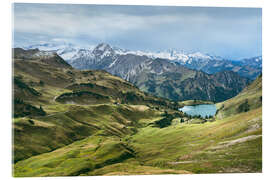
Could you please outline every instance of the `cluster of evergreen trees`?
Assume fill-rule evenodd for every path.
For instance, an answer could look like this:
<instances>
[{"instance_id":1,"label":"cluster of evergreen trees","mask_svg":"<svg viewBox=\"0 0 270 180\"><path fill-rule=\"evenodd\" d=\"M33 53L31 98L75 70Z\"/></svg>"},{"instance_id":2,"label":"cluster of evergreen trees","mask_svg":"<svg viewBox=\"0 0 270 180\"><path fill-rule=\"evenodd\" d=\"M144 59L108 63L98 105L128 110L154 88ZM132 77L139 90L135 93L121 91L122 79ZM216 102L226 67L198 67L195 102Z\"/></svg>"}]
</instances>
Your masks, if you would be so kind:
<instances>
[{"instance_id":1,"label":"cluster of evergreen trees","mask_svg":"<svg viewBox=\"0 0 270 180\"><path fill-rule=\"evenodd\" d=\"M24 102L24 100L20 98L15 97L13 101L13 109L14 111L13 115L15 118L18 117L31 116L29 115L38 116L45 116L46 114L46 113L43 109L41 105L40 106L39 108L36 107L28 103Z\"/></svg>"}]
</instances>

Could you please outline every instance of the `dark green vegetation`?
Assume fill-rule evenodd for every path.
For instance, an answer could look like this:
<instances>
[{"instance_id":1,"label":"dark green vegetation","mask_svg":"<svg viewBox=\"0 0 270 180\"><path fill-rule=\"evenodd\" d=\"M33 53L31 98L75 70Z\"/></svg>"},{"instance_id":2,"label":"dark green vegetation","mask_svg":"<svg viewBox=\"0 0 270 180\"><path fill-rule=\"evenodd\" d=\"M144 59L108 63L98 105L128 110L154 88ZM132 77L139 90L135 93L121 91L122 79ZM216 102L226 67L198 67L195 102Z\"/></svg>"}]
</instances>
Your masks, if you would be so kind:
<instances>
[{"instance_id":1,"label":"dark green vegetation","mask_svg":"<svg viewBox=\"0 0 270 180\"><path fill-rule=\"evenodd\" d=\"M261 135L262 130L261 85L261 76L237 96L218 105L219 110L213 122L213 118L203 119L199 117L188 117L175 109L179 104L164 99L155 97L141 91L130 83L103 71L97 70L80 71L60 66L53 66L40 59L29 60L26 55L24 59L14 59L14 78L18 77L20 85L16 85L14 80L14 101L31 105L30 112L13 118L14 142L13 150L14 170L14 176L18 177L33 176L124 175L133 174L171 174L194 173L261 172L262 160ZM21 109L15 107L16 103L14 102L14 114L20 113ZM39 114L35 110L39 110L45 113ZM249 105L247 111L246 107L246 101Z\"/></svg>"},{"instance_id":2,"label":"dark green vegetation","mask_svg":"<svg viewBox=\"0 0 270 180\"><path fill-rule=\"evenodd\" d=\"M73 103L80 104L91 104L102 103L106 103L110 102L110 100L108 96L105 96L88 91L76 91L78 92L66 93L62 94L55 99L55 100L59 102L73 104Z\"/></svg>"},{"instance_id":3,"label":"dark green vegetation","mask_svg":"<svg viewBox=\"0 0 270 180\"><path fill-rule=\"evenodd\" d=\"M16 98L15 98L13 102L14 106L14 112L13 116L16 118L17 117L21 117L33 115L36 116L42 116L46 115L46 113L40 105L40 108L38 108L27 103L20 99Z\"/></svg>"}]
</instances>

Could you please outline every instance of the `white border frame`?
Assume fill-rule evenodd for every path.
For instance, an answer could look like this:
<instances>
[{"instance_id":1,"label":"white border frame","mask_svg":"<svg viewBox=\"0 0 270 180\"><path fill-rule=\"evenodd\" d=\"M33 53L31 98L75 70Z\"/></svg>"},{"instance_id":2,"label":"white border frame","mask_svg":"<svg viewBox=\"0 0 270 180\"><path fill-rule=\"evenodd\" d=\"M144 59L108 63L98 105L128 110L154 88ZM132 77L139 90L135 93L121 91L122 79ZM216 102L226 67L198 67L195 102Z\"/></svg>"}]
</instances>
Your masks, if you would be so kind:
<instances>
[{"instance_id":1,"label":"white border frame","mask_svg":"<svg viewBox=\"0 0 270 180\"><path fill-rule=\"evenodd\" d=\"M0 5L1 19L1 44L0 49L1 54L0 58L1 66L1 88L0 99L2 100L1 105L1 129L0 131L2 139L1 143L0 166L1 171L0 176L4 179L13 179L12 175L11 158L11 151L12 145L11 138L11 91L12 93L11 84L12 67L11 58L11 41L12 34L11 30L12 22L12 3L16 2L27 3L61 3L84 4L99 4L122 5L145 5L178 6L193 6L216 7L250 7L263 8L263 35L262 33L263 41L263 49L262 47L263 55L263 174L256 173L244 174L209 174L187 175L158 175L136 176L111 176L103 177L99 176L77 177L75 179L84 179L88 178L95 179L129 179L135 179L139 178L146 179L150 178L161 179L165 178L176 179L182 178L187 179L205 179L209 180L218 178L219 180L232 178L234 179L239 178L252 179L269 179L270 175L269 168L270 155L268 154L270 139L269 133L270 125L270 120L268 120L269 114L266 107L270 107L270 100L268 95L270 84L266 81L270 75L270 71L266 68L270 68L270 47L269 40L270 26L269 28L270 9L269 0L165 0L108 0L32 0L14 0L8 1L2 0ZM50 178L38 178L41 179L74 179L74 177L52 177ZM25 180L30 179L38 179L36 178L24 178Z\"/></svg>"}]
</instances>

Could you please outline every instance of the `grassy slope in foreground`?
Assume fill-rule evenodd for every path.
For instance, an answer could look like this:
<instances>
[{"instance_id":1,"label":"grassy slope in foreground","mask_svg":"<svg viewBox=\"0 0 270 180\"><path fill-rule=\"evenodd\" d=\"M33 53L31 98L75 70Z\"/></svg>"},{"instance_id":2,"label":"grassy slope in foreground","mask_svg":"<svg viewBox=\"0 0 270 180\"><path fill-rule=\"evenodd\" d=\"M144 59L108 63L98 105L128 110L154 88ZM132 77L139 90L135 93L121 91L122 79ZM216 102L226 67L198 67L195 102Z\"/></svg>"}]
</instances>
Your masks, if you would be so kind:
<instances>
[{"instance_id":1,"label":"grassy slope in foreground","mask_svg":"<svg viewBox=\"0 0 270 180\"><path fill-rule=\"evenodd\" d=\"M115 136L105 136L98 134L76 142L64 147L51 152L32 157L26 160L20 161L14 165L15 171L15 176L53 176L76 175L118 175L129 174L196 173L243 172L261 172L262 168L262 110L261 105L259 101L252 101L261 97L261 78L259 78L247 88L240 95L225 102L224 109L221 109L218 114L219 119L214 122L202 124L176 124L163 128L147 126L147 122L154 121L151 118L138 120L143 122L144 126L137 126L137 133L133 134L124 135L120 138ZM248 102L255 102L259 104L250 107L247 112L236 113L228 113L230 109L238 108L241 104L236 104L236 102L241 102L241 99L248 99ZM251 92L257 96L245 96L242 94L250 94ZM226 116L220 116L219 114L226 114Z\"/></svg>"},{"instance_id":2,"label":"grassy slope in foreground","mask_svg":"<svg viewBox=\"0 0 270 180\"><path fill-rule=\"evenodd\" d=\"M93 136L56 150L52 152L32 157L15 164L15 176L56 176L79 175L95 175L118 174L147 174L151 173L156 174L165 173L185 173L189 172L196 173L239 172L260 172L262 159L261 154L261 107L254 110L211 123L200 124L192 125L188 124L171 126L162 129L150 127L146 127L139 130L137 134L119 138L112 136ZM143 169L139 169L146 166L149 168Z\"/></svg>"}]
</instances>

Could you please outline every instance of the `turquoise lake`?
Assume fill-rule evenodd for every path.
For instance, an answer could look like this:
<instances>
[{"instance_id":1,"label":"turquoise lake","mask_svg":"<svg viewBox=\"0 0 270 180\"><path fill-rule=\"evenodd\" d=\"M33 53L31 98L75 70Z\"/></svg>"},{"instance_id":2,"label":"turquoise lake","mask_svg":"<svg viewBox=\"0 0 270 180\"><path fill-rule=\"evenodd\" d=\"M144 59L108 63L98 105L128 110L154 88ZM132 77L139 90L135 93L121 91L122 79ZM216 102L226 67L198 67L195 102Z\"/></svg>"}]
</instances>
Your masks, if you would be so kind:
<instances>
[{"instance_id":1,"label":"turquoise lake","mask_svg":"<svg viewBox=\"0 0 270 180\"><path fill-rule=\"evenodd\" d=\"M197 115L201 115L203 117L210 116L208 115L213 116L214 116L216 112L216 110L217 110L215 105L213 104L202 104L202 105L186 106L182 107L184 108L179 108L180 111L187 113L187 114L192 116Z\"/></svg>"}]
</instances>

